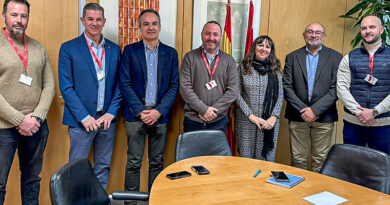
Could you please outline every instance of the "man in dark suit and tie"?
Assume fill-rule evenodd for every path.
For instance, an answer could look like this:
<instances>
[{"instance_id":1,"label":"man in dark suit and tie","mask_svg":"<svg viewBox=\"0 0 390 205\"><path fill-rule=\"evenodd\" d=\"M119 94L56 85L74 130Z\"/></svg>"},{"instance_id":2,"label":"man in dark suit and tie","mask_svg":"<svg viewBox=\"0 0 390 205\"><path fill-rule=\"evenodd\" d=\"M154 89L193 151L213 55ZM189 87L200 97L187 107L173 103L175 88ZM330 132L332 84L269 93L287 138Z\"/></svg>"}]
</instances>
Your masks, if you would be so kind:
<instances>
[{"instance_id":1,"label":"man in dark suit and tie","mask_svg":"<svg viewBox=\"0 0 390 205\"><path fill-rule=\"evenodd\" d=\"M118 86L118 80L120 53L120 47L107 39L103 38L102 31L105 21L103 8L99 5L94 3L84 5L82 23L85 28L85 32L80 36L63 44L60 49L58 70L60 90L65 102L63 120L63 124L69 126L70 143L69 162L79 158L87 158L92 143L94 147L94 170L97 177L104 188L106 187L108 181L110 169L109 167L113 150L114 139L115 135L115 119L120 106L121 98Z\"/></svg>"},{"instance_id":2,"label":"man in dark suit and tie","mask_svg":"<svg viewBox=\"0 0 390 205\"><path fill-rule=\"evenodd\" d=\"M336 91L336 78L338 66L342 58L340 53L332 49L325 47L322 43L326 36L324 27L318 23L312 23L307 26L303 34L306 46L294 51L286 56L283 79L284 94L287 104L285 116L289 121L289 130L290 136L292 165L300 168L307 169L307 163L308 151L311 150L311 171L319 172L330 147L334 125L334 122L338 120L336 105L337 98Z\"/></svg>"},{"instance_id":3,"label":"man in dark suit and tie","mask_svg":"<svg viewBox=\"0 0 390 205\"><path fill-rule=\"evenodd\" d=\"M171 117L171 107L176 98L178 90L178 58L177 51L173 48L166 45L159 41L159 33L161 29L161 23L159 14L155 10L147 9L142 12L139 16L139 27L143 40L132 44L125 47L122 56L120 70L120 90L124 98L124 105L123 114L127 131L128 146L126 171L125 180L125 190L138 191L140 182L140 170L142 163L146 134L148 137L149 177L149 191L154 180L163 168L163 157L165 148L167 128L167 124Z\"/></svg>"}]
</instances>

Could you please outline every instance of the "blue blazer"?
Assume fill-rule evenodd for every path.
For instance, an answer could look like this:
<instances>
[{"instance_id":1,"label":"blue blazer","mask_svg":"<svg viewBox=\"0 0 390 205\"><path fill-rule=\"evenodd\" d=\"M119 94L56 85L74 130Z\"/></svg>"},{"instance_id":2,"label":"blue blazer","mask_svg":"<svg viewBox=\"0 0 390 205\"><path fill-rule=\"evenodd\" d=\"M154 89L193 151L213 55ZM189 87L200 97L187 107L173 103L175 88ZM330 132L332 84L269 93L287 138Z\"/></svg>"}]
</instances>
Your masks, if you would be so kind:
<instances>
[{"instance_id":1,"label":"blue blazer","mask_svg":"<svg viewBox=\"0 0 390 205\"><path fill-rule=\"evenodd\" d=\"M97 103L98 95L98 83L97 76L93 60L83 33L81 36L62 44L59 54L58 72L59 78L59 85L61 93L65 102L63 118L62 123L69 126L83 128L81 121L84 118L89 115L96 118ZM102 113L109 113L116 116L120 106L121 98L120 92L118 86L118 80L120 56L120 50L119 46L105 38L105 95Z\"/></svg>"},{"instance_id":2,"label":"blue blazer","mask_svg":"<svg viewBox=\"0 0 390 205\"><path fill-rule=\"evenodd\" d=\"M124 49L121 59L119 87L124 99L124 104L123 115L126 120L131 122L135 121L136 115L146 109L145 104L145 94L147 78L147 70L144 45L142 40L127 46ZM159 111L162 115L159 120L159 123L167 123L171 117L171 113L170 109L177 96L178 88L178 55L175 49L160 42L158 50L157 82L158 84L156 101L156 105L155 109Z\"/></svg>"}]
</instances>

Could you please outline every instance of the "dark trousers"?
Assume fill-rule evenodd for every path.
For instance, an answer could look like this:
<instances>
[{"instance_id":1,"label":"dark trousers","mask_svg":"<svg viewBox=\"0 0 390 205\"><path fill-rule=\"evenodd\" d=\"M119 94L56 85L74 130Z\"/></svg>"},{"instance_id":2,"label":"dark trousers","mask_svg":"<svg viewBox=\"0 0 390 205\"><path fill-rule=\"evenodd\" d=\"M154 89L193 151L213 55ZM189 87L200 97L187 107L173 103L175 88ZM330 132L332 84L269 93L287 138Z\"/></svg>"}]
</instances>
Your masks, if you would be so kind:
<instances>
[{"instance_id":1,"label":"dark trousers","mask_svg":"<svg viewBox=\"0 0 390 205\"><path fill-rule=\"evenodd\" d=\"M149 173L148 188L150 192L150 190L153 182L159 173L162 171L163 167L164 158L163 158L165 149L167 128L167 124L160 124L158 123L154 126L149 126L145 124L140 120L136 120L138 121L132 122L125 121L127 140L128 140L127 161L125 176L125 190L132 191L139 191L140 177L140 168L141 168L144 151L145 143L146 136L148 136L148 147L149 169Z\"/></svg>"},{"instance_id":2,"label":"dark trousers","mask_svg":"<svg viewBox=\"0 0 390 205\"><path fill-rule=\"evenodd\" d=\"M344 144L353 144L357 145L364 146L368 145L368 147L390 154L390 126L369 127L363 126L358 125L350 123L344 120L344 127L343 132Z\"/></svg>"},{"instance_id":3,"label":"dark trousers","mask_svg":"<svg viewBox=\"0 0 390 205\"><path fill-rule=\"evenodd\" d=\"M0 205L4 204L7 180L16 150L18 148L18 153L21 176L20 182L21 184L21 196L23 205L39 205L39 195L41 178L39 176L42 170L43 156L49 132L47 124L45 120L41 125L40 129L32 136L24 136L20 134L16 128L0 129Z\"/></svg>"},{"instance_id":4,"label":"dark trousers","mask_svg":"<svg viewBox=\"0 0 390 205\"><path fill-rule=\"evenodd\" d=\"M185 117L183 123L184 127L183 131L185 132L198 130L207 129L220 130L226 133L226 127L229 120L227 116L225 116L225 117L215 122L211 123L201 123L188 119L190 118Z\"/></svg>"}]
</instances>

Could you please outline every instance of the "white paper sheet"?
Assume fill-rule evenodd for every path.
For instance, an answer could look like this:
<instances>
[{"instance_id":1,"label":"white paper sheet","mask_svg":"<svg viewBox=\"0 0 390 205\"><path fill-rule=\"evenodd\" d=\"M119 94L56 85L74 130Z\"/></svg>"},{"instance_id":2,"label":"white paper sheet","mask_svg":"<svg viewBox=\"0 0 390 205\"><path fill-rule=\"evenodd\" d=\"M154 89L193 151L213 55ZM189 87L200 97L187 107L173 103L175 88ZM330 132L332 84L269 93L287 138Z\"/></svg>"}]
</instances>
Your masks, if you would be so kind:
<instances>
[{"instance_id":1,"label":"white paper sheet","mask_svg":"<svg viewBox=\"0 0 390 205\"><path fill-rule=\"evenodd\" d=\"M346 199L329 192L325 191L323 192L306 197L303 198L303 200L307 201L316 205L337 205L345 202L349 200Z\"/></svg>"}]
</instances>

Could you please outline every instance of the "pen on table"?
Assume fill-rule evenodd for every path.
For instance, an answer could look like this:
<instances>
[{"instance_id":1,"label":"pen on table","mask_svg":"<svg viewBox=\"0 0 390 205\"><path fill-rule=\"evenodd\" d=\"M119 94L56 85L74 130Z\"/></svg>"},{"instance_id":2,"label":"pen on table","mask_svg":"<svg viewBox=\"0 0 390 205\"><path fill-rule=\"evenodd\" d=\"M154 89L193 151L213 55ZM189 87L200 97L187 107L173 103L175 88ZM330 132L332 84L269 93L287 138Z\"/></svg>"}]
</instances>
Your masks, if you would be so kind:
<instances>
[{"instance_id":1,"label":"pen on table","mask_svg":"<svg viewBox=\"0 0 390 205\"><path fill-rule=\"evenodd\" d=\"M255 173L254 178L258 177L257 176L261 171L261 169L260 169Z\"/></svg>"}]
</instances>

